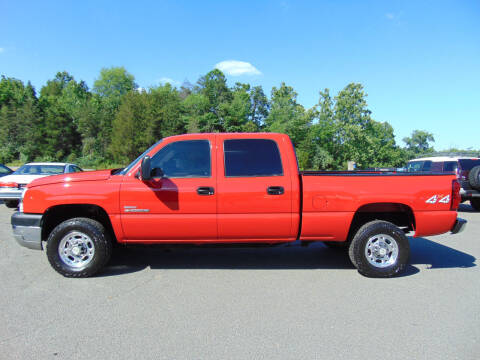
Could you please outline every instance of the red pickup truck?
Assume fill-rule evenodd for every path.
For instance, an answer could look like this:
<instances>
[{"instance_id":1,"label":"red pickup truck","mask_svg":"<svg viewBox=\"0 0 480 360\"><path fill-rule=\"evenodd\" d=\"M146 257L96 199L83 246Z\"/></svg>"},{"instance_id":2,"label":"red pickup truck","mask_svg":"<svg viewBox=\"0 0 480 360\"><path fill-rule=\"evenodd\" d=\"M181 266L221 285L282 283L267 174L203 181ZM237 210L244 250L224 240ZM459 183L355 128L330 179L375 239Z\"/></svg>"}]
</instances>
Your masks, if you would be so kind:
<instances>
[{"instance_id":1,"label":"red pickup truck","mask_svg":"<svg viewBox=\"0 0 480 360\"><path fill-rule=\"evenodd\" d=\"M316 241L346 246L352 262L361 274L374 277L389 277L401 272L409 260L409 242L405 233L414 232L414 236L428 236L448 232L457 233L464 228L466 221L458 218L456 210L460 201L459 185L454 174L427 174L364 172L299 172L294 149L288 136L274 133L220 133L216 134L192 134L168 137L155 144L124 169L77 173L46 177L30 183L22 196L19 211L12 215L11 221L15 238L21 245L34 249L42 249L45 241L48 259L55 270L67 277L88 277L100 271L109 260L114 242L122 244L227 244L250 243L277 244L299 240L305 244Z\"/></svg>"}]
</instances>

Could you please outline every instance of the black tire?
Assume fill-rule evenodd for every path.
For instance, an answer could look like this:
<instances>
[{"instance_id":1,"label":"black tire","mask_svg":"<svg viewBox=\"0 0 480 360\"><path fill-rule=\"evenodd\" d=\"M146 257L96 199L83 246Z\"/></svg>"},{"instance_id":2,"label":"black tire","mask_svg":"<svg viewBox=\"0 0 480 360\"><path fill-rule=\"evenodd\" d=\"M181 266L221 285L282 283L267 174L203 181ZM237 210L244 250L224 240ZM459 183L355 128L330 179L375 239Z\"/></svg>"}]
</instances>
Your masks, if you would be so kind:
<instances>
[{"instance_id":1,"label":"black tire","mask_svg":"<svg viewBox=\"0 0 480 360\"><path fill-rule=\"evenodd\" d=\"M480 211L480 198L474 198L476 199L471 199L470 202L471 205L474 210L479 211Z\"/></svg>"},{"instance_id":2,"label":"black tire","mask_svg":"<svg viewBox=\"0 0 480 360\"><path fill-rule=\"evenodd\" d=\"M474 189L480 190L480 166L476 166L472 168L469 173L469 180L470 186Z\"/></svg>"},{"instance_id":3,"label":"black tire","mask_svg":"<svg viewBox=\"0 0 480 360\"><path fill-rule=\"evenodd\" d=\"M109 235L102 224L97 221L87 218L73 218L63 222L56 227L50 234L47 241L47 257L52 267L59 273L66 277L74 277L79 278L92 276L103 268L109 260L112 252L112 243ZM70 240L75 241L76 238L83 239L89 245L82 248L88 251L94 250L92 256L88 254L72 255L71 253L67 254L67 247L63 246L64 252L62 255L66 260L62 259L60 255L59 247L63 240L65 240L69 250L72 246L68 244ZM65 261L69 259L74 260L83 255L84 257L81 262L75 266Z\"/></svg>"},{"instance_id":4,"label":"black tire","mask_svg":"<svg viewBox=\"0 0 480 360\"><path fill-rule=\"evenodd\" d=\"M19 204L19 200L5 200L5 205L9 208L17 208Z\"/></svg>"},{"instance_id":5,"label":"black tire","mask_svg":"<svg viewBox=\"0 0 480 360\"><path fill-rule=\"evenodd\" d=\"M405 270L409 258L410 250L409 242L403 231L393 224L385 221L376 220L362 225L353 238L349 248L349 256L353 264L362 275L369 277L391 277L400 273ZM380 249L376 252L372 251L376 246ZM379 251L386 251L384 254ZM396 251L391 249L396 247ZM370 254L367 259L367 253Z\"/></svg>"}]
</instances>

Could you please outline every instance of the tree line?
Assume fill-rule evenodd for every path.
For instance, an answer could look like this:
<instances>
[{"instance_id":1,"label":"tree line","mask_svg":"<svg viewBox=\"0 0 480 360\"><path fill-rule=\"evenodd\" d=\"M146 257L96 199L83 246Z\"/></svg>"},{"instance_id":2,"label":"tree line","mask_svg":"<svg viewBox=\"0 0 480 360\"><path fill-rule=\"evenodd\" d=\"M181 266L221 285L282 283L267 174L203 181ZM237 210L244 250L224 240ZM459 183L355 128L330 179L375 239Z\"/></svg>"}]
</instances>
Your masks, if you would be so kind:
<instances>
[{"instance_id":1,"label":"tree line","mask_svg":"<svg viewBox=\"0 0 480 360\"><path fill-rule=\"evenodd\" d=\"M402 166L409 159L432 151L433 135L425 131L415 130L410 137L403 139L405 146L399 146L395 141L393 127L387 122L374 121L366 101L366 94L361 84L351 83L336 94L331 94L328 88L320 91L318 103L308 110L298 103L296 90L284 83L271 89L270 96L266 95L262 87L241 83L229 88L224 74L218 69L211 70L194 84L186 82L178 87L166 84L146 89L138 88L133 75L122 67L103 68L90 90L84 81L78 81L67 72L60 72L43 86L38 95L31 83L3 76L0 81L0 162L55 161L75 162L81 166L98 168L127 164L158 139L175 134L206 132L279 132L289 134L296 149L301 169L345 169L348 161L355 161L359 168Z\"/></svg>"}]
</instances>

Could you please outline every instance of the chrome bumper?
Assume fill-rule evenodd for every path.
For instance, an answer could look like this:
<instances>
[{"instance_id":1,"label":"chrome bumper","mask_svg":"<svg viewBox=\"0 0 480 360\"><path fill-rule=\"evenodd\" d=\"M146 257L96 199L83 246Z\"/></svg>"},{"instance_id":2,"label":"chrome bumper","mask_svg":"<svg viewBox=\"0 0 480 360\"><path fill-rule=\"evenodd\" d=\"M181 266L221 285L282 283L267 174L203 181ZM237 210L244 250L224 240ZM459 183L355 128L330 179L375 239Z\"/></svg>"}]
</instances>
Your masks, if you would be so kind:
<instances>
[{"instance_id":1,"label":"chrome bumper","mask_svg":"<svg viewBox=\"0 0 480 360\"><path fill-rule=\"evenodd\" d=\"M41 231L41 224L42 214L25 214L21 212L16 212L12 214L11 221L13 234L17 242L21 245L28 248L38 250L42 250Z\"/></svg>"},{"instance_id":2,"label":"chrome bumper","mask_svg":"<svg viewBox=\"0 0 480 360\"><path fill-rule=\"evenodd\" d=\"M465 228L467 221L463 219L459 218L458 217L451 231L452 234L456 234L462 232Z\"/></svg>"},{"instance_id":3,"label":"chrome bumper","mask_svg":"<svg viewBox=\"0 0 480 360\"><path fill-rule=\"evenodd\" d=\"M0 200L19 200L21 197L23 189L14 189L16 190L6 191L0 191Z\"/></svg>"}]
</instances>

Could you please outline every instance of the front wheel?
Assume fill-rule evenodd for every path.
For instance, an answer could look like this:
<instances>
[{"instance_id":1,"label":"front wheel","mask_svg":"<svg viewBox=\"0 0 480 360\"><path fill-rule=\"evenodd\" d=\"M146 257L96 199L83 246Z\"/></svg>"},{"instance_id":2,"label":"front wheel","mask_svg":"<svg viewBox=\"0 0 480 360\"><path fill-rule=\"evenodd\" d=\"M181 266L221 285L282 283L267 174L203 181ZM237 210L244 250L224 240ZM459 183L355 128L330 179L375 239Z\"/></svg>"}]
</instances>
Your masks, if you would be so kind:
<instances>
[{"instance_id":1,"label":"front wheel","mask_svg":"<svg viewBox=\"0 0 480 360\"><path fill-rule=\"evenodd\" d=\"M47 257L52 267L58 272L66 277L88 277L93 275L102 269L106 264L111 256L112 246L110 238L103 225L97 221L87 218L74 218L65 221L58 225L50 234L47 241Z\"/></svg>"},{"instance_id":2,"label":"front wheel","mask_svg":"<svg viewBox=\"0 0 480 360\"><path fill-rule=\"evenodd\" d=\"M406 267L408 260L410 251L409 242L403 231L393 224L385 221L376 220L363 225L356 233L349 247L349 256L353 264L362 275L370 277L391 277L402 272Z\"/></svg>"}]
</instances>

